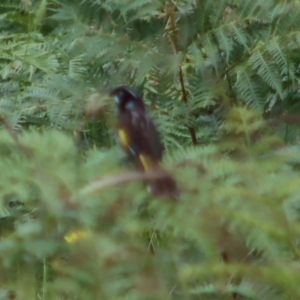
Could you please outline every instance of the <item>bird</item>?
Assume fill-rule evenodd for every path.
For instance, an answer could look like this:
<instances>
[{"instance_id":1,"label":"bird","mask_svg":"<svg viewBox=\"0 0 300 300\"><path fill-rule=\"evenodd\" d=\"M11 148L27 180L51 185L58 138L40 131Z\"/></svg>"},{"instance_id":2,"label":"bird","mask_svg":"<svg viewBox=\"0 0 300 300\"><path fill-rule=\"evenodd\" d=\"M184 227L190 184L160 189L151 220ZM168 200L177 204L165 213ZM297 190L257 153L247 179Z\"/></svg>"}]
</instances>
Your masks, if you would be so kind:
<instances>
[{"instance_id":1,"label":"bird","mask_svg":"<svg viewBox=\"0 0 300 300\"><path fill-rule=\"evenodd\" d=\"M157 174L157 178L149 180L147 180L149 190L153 195L174 198L178 193L177 185L175 180L167 170L162 166L162 162L164 147L161 141L157 128L147 112L143 99L135 92L130 88L125 86L121 86L111 90L110 95L114 97L117 107L117 118L116 131L119 143L129 158L135 165L138 170L147 173L152 172Z\"/></svg>"}]
</instances>

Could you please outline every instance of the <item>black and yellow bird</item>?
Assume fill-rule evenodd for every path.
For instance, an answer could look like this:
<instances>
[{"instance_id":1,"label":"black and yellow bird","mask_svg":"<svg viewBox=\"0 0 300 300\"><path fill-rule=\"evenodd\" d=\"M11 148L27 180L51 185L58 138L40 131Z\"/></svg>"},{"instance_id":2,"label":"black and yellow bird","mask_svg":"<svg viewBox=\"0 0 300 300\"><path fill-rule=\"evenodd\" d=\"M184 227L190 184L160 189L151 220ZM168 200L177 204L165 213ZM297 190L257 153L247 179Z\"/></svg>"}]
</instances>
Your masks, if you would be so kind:
<instances>
[{"instance_id":1,"label":"black and yellow bird","mask_svg":"<svg viewBox=\"0 0 300 300\"><path fill-rule=\"evenodd\" d=\"M164 148L159 136L159 134L152 120L147 112L142 98L129 88L122 86L112 90L110 93L115 99L118 108L117 123L117 135L121 146L127 154L129 158L133 161L138 170L145 172L152 172L157 174L157 178L147 181L149 185L150 190L154 195L175 198L178 192L175 180L162 166L161 164Z\"/></svg>"}]
</instances>

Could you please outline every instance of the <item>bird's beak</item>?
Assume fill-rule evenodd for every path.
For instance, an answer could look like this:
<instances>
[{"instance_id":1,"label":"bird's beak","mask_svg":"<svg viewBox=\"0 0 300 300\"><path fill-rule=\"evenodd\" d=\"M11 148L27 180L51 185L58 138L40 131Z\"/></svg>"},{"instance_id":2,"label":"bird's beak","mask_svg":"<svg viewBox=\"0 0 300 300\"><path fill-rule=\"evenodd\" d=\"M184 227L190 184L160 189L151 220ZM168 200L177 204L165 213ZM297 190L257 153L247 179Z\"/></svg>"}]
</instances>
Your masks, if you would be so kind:
<instances>
[{"instance_id":1,"label":"bird's beak","mask_svg":"<svg viewBox=\"0 0 300 300\"><path fill-rule=\"evenodd\" d=\"M116 103L119 104L120 100L121 99L117 96L116 89L117 88L106 88L108 89L104 89L98 90L99 93L103 95L106 95L106 97L113 97Z\"/></svg>"},{"instance_id":2,"label":"bird's beak","mask_svg":"<svg viewBox=\"0 0 300 300\"><path fill-rule=\"evenodd\" d=\"M118 104L120 103L120 97L117 95L116 90L115 88L111 88L113 89L109 89L108 92L109 96L114 97L114 99L117 105Z\"/></svg>"},{"instance_id":3,"label":"bird's beak","mask_svg":"<svg viewBox=\"0 0 300 300\"><path fill-rule=\"evenodd\" d=\"M115 96L116 89L114 88L109 88L108 90L107 88L107 93L111 96Z\"/></svg>"}]
</instances>

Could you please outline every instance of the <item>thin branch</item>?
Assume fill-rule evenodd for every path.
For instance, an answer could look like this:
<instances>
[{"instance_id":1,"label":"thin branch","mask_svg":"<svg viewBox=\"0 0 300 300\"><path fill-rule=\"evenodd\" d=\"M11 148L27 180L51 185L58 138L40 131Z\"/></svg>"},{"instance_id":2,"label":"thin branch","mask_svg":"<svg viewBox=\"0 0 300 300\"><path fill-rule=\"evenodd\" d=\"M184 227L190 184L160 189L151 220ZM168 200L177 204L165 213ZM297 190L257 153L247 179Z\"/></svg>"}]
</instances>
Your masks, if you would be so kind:
<instances>
[{"instance_id":1,"label":"thin branch","mask_svg":"<svg viewBox=\"0 0 300 300\"><path fill-rule=\"evenodd\" d=\"M73 198L71 201L72 202L75 200L84 198L89 197L102 191L109 188L116 186L125 184L129 182L137 181L141 180L143 181L148 180L152 180L160 178L164 178L167 174L164 172L157 172L159 171L151 172L146 172L148 173L137 171L130 171L124 173L116 174L109 176L102 177L92 181L79 190L77 194Z\"/></svg>"},{"instance_id":2,"label":"thin branch","mask_svg":"<svg viewBox=\"0 0 300 300\"><path fill-rule=\"evenodd\" d=\"M170 23L168 37L175 53L179 53L179 49L178 44L176 32L177 31L174 10L173 5L169 2L166 6L165 10L165 14L169 19ZM188 101L187 93L186 91L184 77L182 68L180 65L179 70L179 78L181 87L182 95L182 101L185 103L189 102ZM197 139L195 130L192 126L186 125L190 133L193 144L193 145L197 145Z\"/></svg>"}]
</instances>

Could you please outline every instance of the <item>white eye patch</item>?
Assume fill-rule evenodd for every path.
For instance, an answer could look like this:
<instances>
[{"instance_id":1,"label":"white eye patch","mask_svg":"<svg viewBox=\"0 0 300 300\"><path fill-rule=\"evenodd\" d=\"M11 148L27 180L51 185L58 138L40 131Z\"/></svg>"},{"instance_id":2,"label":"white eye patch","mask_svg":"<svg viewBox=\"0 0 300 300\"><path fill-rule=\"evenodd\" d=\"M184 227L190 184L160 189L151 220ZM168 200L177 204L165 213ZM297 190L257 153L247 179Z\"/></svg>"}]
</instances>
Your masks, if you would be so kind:
<instances>
[{"instance_id":1,"label":"white eye patch","mask_svg":"<svg viewBox=\"0 0 300 300\"><path fill-rule=\"evenodd\" d=\"M115 96L114 99L117 104L119 104L120 100L121 99L117 96Z\"/></svg>"}]
</instances>

